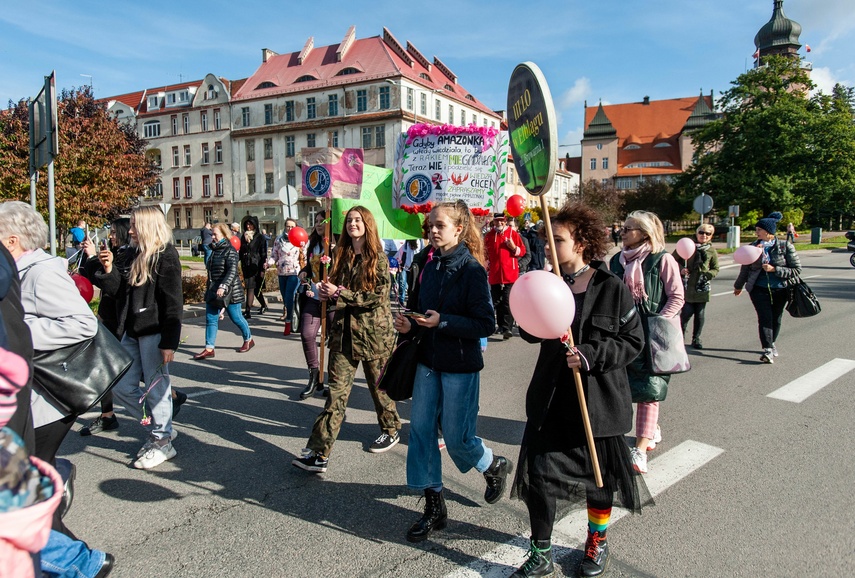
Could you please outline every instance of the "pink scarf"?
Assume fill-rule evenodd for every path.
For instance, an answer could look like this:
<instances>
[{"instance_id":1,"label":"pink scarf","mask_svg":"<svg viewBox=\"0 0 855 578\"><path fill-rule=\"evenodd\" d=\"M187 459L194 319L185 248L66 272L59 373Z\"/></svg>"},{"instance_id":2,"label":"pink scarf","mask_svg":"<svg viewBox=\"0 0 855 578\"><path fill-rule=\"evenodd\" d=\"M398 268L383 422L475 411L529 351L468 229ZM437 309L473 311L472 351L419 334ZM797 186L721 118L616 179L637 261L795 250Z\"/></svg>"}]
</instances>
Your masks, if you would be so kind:
<instances>
[{"instance_id":1,"label":"pink scarf","mask_svg":"<svg viewBox=\"0 0 855 578\"><path fill-rule=\"evenodd\" d=\"M645 289L642 265L644 260L651 252L651 248L649 244L646 243L634 249L623 249L620 255L619 262L624 268L624 274L623 278L625 283L629 288L636 304L641 303L647 299L647 295Z\"/></svg>"}]
</instances>

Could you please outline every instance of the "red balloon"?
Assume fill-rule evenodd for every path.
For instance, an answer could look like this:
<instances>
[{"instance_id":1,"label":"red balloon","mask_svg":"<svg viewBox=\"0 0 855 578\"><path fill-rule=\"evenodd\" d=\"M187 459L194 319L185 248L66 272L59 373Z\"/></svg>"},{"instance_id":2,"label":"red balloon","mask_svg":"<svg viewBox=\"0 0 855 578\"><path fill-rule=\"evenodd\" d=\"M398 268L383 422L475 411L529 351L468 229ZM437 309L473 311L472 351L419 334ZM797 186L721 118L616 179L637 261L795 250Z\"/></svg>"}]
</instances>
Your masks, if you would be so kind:
<instances>
[{"instance_id":1,"label":"red balloon","mask_svg":"<svg viewBox=\"0 0 855 578\"><path fill-rule=\"evenodd\" d=\"M507 200L506 207L506 211L510 216L515 218L521 216L525 211L525 206L526 200L520 195L513 195Z\"/></svg>"},{"instance_id":2,"label":"red balloon","mask_svg":"<svg viewBox=\"0 0 855 578\"><path fill-rule=\"evenodd\" d=\"M85 277L78 273L72 273L71 277L81 295L87 303L90 303L94 296L94 288L91 282Z\"/></svg>"},{"instance_id":3,"label":"red balloon","mask_svg":"<svg viewBox=\"0 0 855 578\"><path fill-rule=\"evenodd\" d=\"M241 242L240 237L236 235L232 235L229 240L231 244L236 251L239 251L241 246Z\"/></svg>"},{"instance_id":4,"label":"red balloon","mask_svg":"<svg viewBox=\"0 0 855 578\"><path fill-rule=\"evenodd\" d=\"M296 247L301 247L305 245L308 241L308 235L305 229L298 227L294 227L289 231L288 238L290 243Z\"/></svg>"}]
</instances>

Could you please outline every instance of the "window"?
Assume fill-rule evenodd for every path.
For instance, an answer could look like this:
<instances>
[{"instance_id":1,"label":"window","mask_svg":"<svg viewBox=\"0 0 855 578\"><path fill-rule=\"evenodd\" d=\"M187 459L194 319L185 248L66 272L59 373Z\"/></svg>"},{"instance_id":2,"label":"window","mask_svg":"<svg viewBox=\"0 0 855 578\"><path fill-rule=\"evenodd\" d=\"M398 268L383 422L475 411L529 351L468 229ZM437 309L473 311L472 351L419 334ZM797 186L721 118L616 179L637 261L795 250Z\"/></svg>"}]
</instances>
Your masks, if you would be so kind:
<instances>
[{"instance_id":1,"label":"window","mask_svg":"<svg viewBox=\"0 0 855 578\"><path fill-rule=\"evenodd\" d=\"M385 146L385 126L381 125L375 127L375 145L378 149Z\"/></svg>"},{"instance_id":2,"label":"window","mask_svg":"<svg viewBox=\"0 0 855 578\"><path fill-rule=\"evenodd\" d=\"M602 164L602 169L604 169L604 170L609 168L609 161L608 157L603 157L601 162Z\"/></svg>"},{"instance_id":3,"label":"window","mask_svg":"<svg viewBox=\"0 0 855 578\"><path fill-rule=\"evenodd\" d=\"M413 110L414 108L414 89L412 88L407 88L407 105L406 105L408 110Z\"/></svg>"},{"instance_id":4,"label":"window","mask_svg":"<svg viewBox=\"0 0 855 578\"><path fill-rule=\"evenodd\" d=\"M286 153L286 157L295 157L295 136L285 136Z\"/></svg>"},{"instance_id":5,"label":"window","mask_svg":"<svg viewBox=\"0 0 855 578\"><path fill-rule=\"evenodd\" d=\"M448 107L448 121L451 125L454 121L454 110L453 105L449 104Z\"/></svg>"},{"instance_id":6,"label":"window","mask_svg":"<svg viewBox=\"0 0 855 578\"><path fill-rule=\"evenodd\" d=\"M151 156L152 163L159 167L162 167L162 160L161 155L159 151L155 151Z\"/></svg>"},{"instance_id":7,"label":"window","mask_svg":"<svg viewBox=\"0 0 855 578\"><path fill-rule=\"evenodd\" d=\"M210 160L209 151L209 143L202 143L201 148L201 164L205 165L209 164Z\"/></svg>"},{"instance_id":8,"label":"window","mask_svg":"<svg viewBox=\"0 0 855 578\"><path fill-rule=\"evenodd\" d=\"M220 109L214 109L213 113L214 115L214 130L220 130L221 128L221 113Z\"/></svg>"},{"instance_id":9,"label":"window","mask_svg":"<svg viewBox=\"0 0 855 578\"><path fill-rule=\"evenodd\" d=\"M207 91L206 98L210 100L216 98L217 94L215 90L213 85L209 85Z\"/></svg>"},{"instance_id":10,"label":"window","mask_svg":"<svg viewBox=\"0 0 855 578\"><path fill-rule=\"evenodd\" d=\"M180 159L179 154L179 149L177 146L173 146L175 147L172 147L172 167L175 168L179 166Z\"/></svg>"},{"instance_id":11,"label":"window","mask_svg":"<svg viewBox=\"0 0 855 578\"><path fill-rule=\"evenodd\" d=\"M265 138L263 141L263 149L264 159L273 159L272 142L272 138Z\"/></svg>"},{"instance_id":12,"label":"window","mask_svg":"<svg viewBox=\"0 0 855 578\"><path fill-rule=\"evenodd\" d=\"M173 198L176 199L180 199L180 179L178 178L173 178Z\"/></svg>"},{"instance_id":13,"label":"window","mask_svg":"<svg viewBox=\"0 0 855 578\"><path fill-rule=\"evenodd\" d=\"M385 146L385 125L379 125L372 127L362 127L362 148L380 148Z\"/></svg>"},{"instance_id":14,"label":"window","mask_svg":"<svg viewBox=\"0 0 855 578\"><path fill-rule=\"evenodd\" d=\"M337 75L337 76L341 76L345 75L356 74L360 73L361 71L356 68L352 67L347 67L340 71Z\"/></svg>"},{"instance_id":15,"label":"window","mask_svg":"<svg viewBox=\"0 0 855 578\"><path fill-rule=\"evenodd\" d=\"M188 134L190 132L189 127L189 114L183 114L182 117L184 134Z\"/></svg>"},{"instance_id":16,"label":"window","mask_svg":"<svg viewBox=\"0 0 855 578\"><path fill-rule=\"evenodd\" d=\"M307 98L307 119L316 119L316 105L314 96Z\"/></svg>"},{"instance_id":17,"label":"window","mask_svg":"<svg viewBox=\"0 0 855 578\"><path fill-rule=\"evenodd\" d=\"M185 212L187 229L191 229L193 228L192 223L192 209L187 208Z\"/></svg>"},{"instance_id":18,"label":"window","mask_svg":"<svg viewBox=\"0 0 855 578\"><path fill-rule=\"evenodd\" d=\"M203 178L203 187L202 191L203 193L203 197L207 198L211 196L210 179L209 175L203 175L202 180Z\"/></svg>"},{"instance_id":19,"label":"window","mask_svg":"<svg viewBox=\"0 0 855 578\"><path fill-rule=\"evenodd\" d=\"M242 126L246 127L250 126L250 107L241 107L242 121Z\"/></svg>"},{"instance_id":20,"label":"window","mask_svg":"<svg viewBox=\"0 0 855 578\"><path fill-rule=\"evenodd\" d=\"M192 198L192 177L185 177L184 185L185 189L185 198Z\"/></svg>"},{"instance_id":21,"label":"window","mask_svg":"<svg viewBox=\"0 0 855 578\"><path fill-rule=\"evenodd\" d=\"M256 194L256 179L255 175L247 175L247 188L248 194Z\"/></svg>"},{"instance_id":22,"label":"window","mask_svg":"<svg viewBox=\"0 0 855 578\"><path fill-rule=\"evenodd\" d=\"M160 136L160 121L149 121L144 124L144 136L147 138L154 138Z\"/></svg>"},{"instance_id":23,"label":"window","mask_svg":"<svg viewBox=\"0 0 855 578\"><path fill-rule=\"evenodd\" d=\"M484 127L488 126L488 120L485 116L483 119L483 125Z\"/></svg>"},{"instance_id":24,"label":"window","mask_svg":"<svg viewBox=\"0 0 855 578\"><path fill-rule=\"evenodd\" d=\"M276 86L277 85L272 82L268 81L265 81L261 83L256 87L256 90L260 89L275 88Z\"/></svg>"},{"instance_id":25,"label":"window","mask_svg":"<svg viewBox=\"0 0 855 578\"><path fill-rule=\"evenodd\" d=\"M178 94L178 101L181 102L187 102L189 99L189 91L185 90L179 93Z\"/></svg>"},{"instance_id":26,"label":"window","mask_svg":"<svg viewBox=\"0 0 855 578\"><path fill-rule=\"evenodd\" d=\"M207 111L202 111L200 114L200 120L201 130L204 131L208 131L208 115Z\"/></svg>"},{"instance_id":27,"label":"window","mask_svg":"<svg viewBox=\"0 0 855 578\"><path fill-rule=\"evenodd\" d=\"M248 139L245 144L246 154L246 158L247 162L255 161L255 141L252 139Z\"/></svg>"},{"instance_id":28,"label":"window","mask_svg":"<svg viewBox=\"0 0 855 578\"><path fill-rule=\"evenodd\" d=\"M462 109L460 112L460 122L461 126L465 126L466 122L466 111Z\"/></svg>"},{"instance_id":29,"label":"window","mask_svg":"<svg viewBox=\"0 0 855 578\"><path fill-rule=\"evenodd\" d=\"M427 112L427 98L426 94L422 93L421 95L420 93L420 113L422 116L426 116Z\"/></svg>"},{"instance_id":30,"label":"window","mask_svg":"<svg viewBox=\"0 0 855 578\"><path fill-rule=\"evenodd\" d=\"M328 146L333 147L339 147L339 138L338 131L331 131L328 136Z\"/></svg>"},{"instance_id":31,"label":"window","mask_svg":"<svg viewBox=\"0 0 855 578\"><path fill-rule=\"evenodd\" d=\"M316 146L316 134L314 133L307 133L307 147L311 148Z\"/></svg>"},{"instance_id":32,"label":"window","mask_svg":"<svg viewBox=\"0 0 855 578\"><path fill-rule=\"evenodd\" d=\"M362 127L362 148L365 149L372 148L372 127Z\"/></svg>"},{"instance_id":33,"label":"window","mask_svg":"<svg viewBox=\"0 0 855 578\"><path fill-rule=\"evenodd\" d=\"M362 89L357 91L357 112L362 112L367 111L367 89Z\"/></svg>"},{"instance_id":34,"label":"window","mask_svg":"<svg viewBox=\"0 0 855 578\"><path fill-rule=\"evenodd\" d=\"M295 171L287 171L286 174L286 184L292 187L295 187L296 185Z\"/></svg>"},{"instance_id":35,"label":"window","mask_svg":"<svg viewBox=\"0 0 855 578\"><path fill-rule=\"evenodd\" d=\"M590 161L590 169L592 170L596 170L597 165L596 158L591 158Z\"/></svg>"},{"instance_id":36,"label":"window","mask_svg":"<svg viewBox=\"0 0 855 578\"><path fill-rule=\"evenodd\" d=\"M162 188L162 182L159 180L157 180L154 185L152 185L148 190L148 194L145 196L152 198L158 198L162 197L163 193Z\"/></svg>"},{"instance_id":37,"label":"window","mask_svg":"<svg viewBox=\"0 0 855 578\"><path fill-rule=\"evenodd\" d=\"M439 121L440 119L441 121L441 103L439 99L435 99L435 120Z\"/></svg>"},{"instance_id":38,"label":"window","mask_svg":"<svg viewBox=\"0 0 855 578\"><path fill-rule=\"evenodd\" d=\"M178 133L178 124L177 115L172 115L171 118L172 135L177 135Z\"/></svg>"},{"instance_id":39,"label":"window","mask_svg":"<svg viewBox=\"0 0 855 578\"><path fill-rule=\"evenodd\" d=\"M338 116L338 94L332 94L328 96L328 116Z\"/></svg>"},{"instance_id":40,"label":"window","mask_svg":"<svg viewBox=\"0 0 855 578\"><path fill-rule=\"evenodd\" d=\"M601 184L605 187L608 187L609 183L609 179L608 178L604 178L601 180Z\"/></svg>"},{"instance_id":41,"label":"window","mask_svg":"<svg viewBox=\"0 0 855 578\"><path fill-rule=\"evenodd\" d=\"M264 124L269 125L273 123L273 104L264 104Z\"/></svg>"},{"instance_id":42,"label":"window","mask_svg":"<svg viewBox=\"0 0 855 578\"><path fill-rule=\"evenodd\" d=\"M159 98L156 96L149 96L147 100L147 108L150 110L159 108Z\"/></svg>"},{"instance_id":43,"label":"window","mask_svg":"<svg viewBox=\"0 0 855 578\"><path fill-rule=\"evenodd\" d=\"M217 174L215 178L216 196L220 197L224 196L224 183L222 174Z\"/></svg>"},{"instance_id":44,"label":"window","mask_svg":"<svg viewBox=\"0 0 855 578\"><path fill-rule=\"evenodd\" d=\"M616 188L623 190L627 189L631 189L633 181L631 178L624 178L626 177L617 179L616 184Z\"/></svg>"},{"instance_id":45,"label":"window","mask_svg":"<svg viewBox=\"0 0 855 578\"><path fill-rule=\"evenodd\" d=\"M602 143L598 143L596 146L597 150L602 150L603 146L603 144Z\"/></svg>"},{"instance_id":46,"label":"window","mask_svg":"<svg viewBox=\"0 0 855 578\"><path fill-rule=\"evenodd\" d=\"M290 100L291 101L286 101L285 105L286 117L286 122L293 122L295 119L294 101Z\"/></svg>"},{"instance_id":47,"label":"window","mask_svg":"<svg viewBox=\"0 0 855 578\"><path fill-rule=\"evenodd\" d=\"M317 78L311 75L304 75L293 81L296 83L307 82L317 80Z\"/></svg>"},{"instance_id":48,"label":"window","mask_svg":"<svg viewBox=\"0 0 855 578\"><path fill-rule=\"evenodd\" d=\"M184 148L184 165L186 166L190 166L191 164L191 154L190 145L185 145Z\"/></svg>"},{"instance_id":49,"label":"window","mask_svg":"<svg viewBox=\"0 0 855 578\"><path fill-rule=\"evenodd\" d=\"M175 227L176 229L180 229L180 218L181 212L180 214L180 209L174 209L174 219Z\"/></svg>"},{"instance_id":50,"label":"window","mask_svg":"<svg viewBox=\"0 0 855 578\"><path fill-rule=\"evenodd\" d=\"M221 164L223 161L223 147L222 142L215 142L215 163Z\"/></svg>"},{"instance_id":51,"label":"window","mask_svg":"<svg viewBox=\"0 0 855 578\"><path fill-rule=\"evenodd\" d=\"M176 103L177 99L175 92L167 95L166 100L167 105L173 105Z\"/></svg>"},{"instance_id":52,"label":"window","mask_svg":"<svg viewBox=\"0 0 855 578\"><path fill-rule=\"evenodd\" d=\"M207 223L213 223L213 212L211 208L206 208L203 210L203 214L204 222Z\"/></svg>"},{"instance_id":53,"label":"window","mask_svg":"<svg viewBox=\"0 0 855 578\"><path fill-rule=\"evenodd\" d=\"M268 171L265 175L265 193L269 194L273 194L274 184L273 173Z\"/></svg>"},{"instance_id":54,"label":"window","mask_svg":"<svg viewBox=\"0 0 855 578\"><path fill-rule=\"evenodd\" d=\"M391 104L390 91L391 87L387 86L381 86L379 89L379 107L382 111L391 108Z\"/></svg>"}]
</instances>

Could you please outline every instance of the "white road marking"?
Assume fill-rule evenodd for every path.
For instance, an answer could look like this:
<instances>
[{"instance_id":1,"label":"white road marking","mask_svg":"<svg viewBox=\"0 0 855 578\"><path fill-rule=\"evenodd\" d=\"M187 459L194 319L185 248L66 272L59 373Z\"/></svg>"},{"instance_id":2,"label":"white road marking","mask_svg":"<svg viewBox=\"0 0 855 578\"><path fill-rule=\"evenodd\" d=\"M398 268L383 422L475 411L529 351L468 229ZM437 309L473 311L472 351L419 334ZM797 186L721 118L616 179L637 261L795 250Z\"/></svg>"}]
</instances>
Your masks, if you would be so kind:
<instances>
[{"instance_id":1,"label":"white road marking","mask_svg":"<svg viewBox=\"0 0 855 578\"><path fill-rule=\"evenodd\" d=\"M719 293L713 294L711 294L711 297L715 297L727 295L733 295L733 291L731 288L731 290ZM802 280L816 278L821 277L821 275L810 275L812 276L807 276L801 277ZM730 266L725 266L727 267L722 267L719 269L723 269L729 267ZM737 265L732 265L735 266Z\"/></svg>"},{"instance_id":2,"label":"white road marking","mask_svg":"<svg viewBox=\"0 0 855 578\"><path fill-rule=\"evenodd\" d=\"M728 291L714 294L711 295L711 297L716 297L726 295L733 295L733 290Z\"/></svg>"},{"instance_id":3,"label":"white road marking","mask_svg":"<svg viewBox=\"0 0 855 578\"><path fill-rule=\"evenodd\" d=\"M651 493L654 497L690 474L724 452L723 449L691 440L687 440L674 448L650 460L650 471L644 478ZM445 578L504 578L512 573L524 562L529 546L529 538L518 536L510 541L497 547L466 567L447 574ZM584 540L569 537L585 536L587 521L587 510L575 510L556 523L552 539L556 563L584 546ZM628 514L627 511L617 508L612 511L610 526Z\"/></svg>"},{"instance_id":4,"label":"white road marking","mask_svg":"<svg viewBox=\"0 0 855 578\"><path fill-rule=\"evenodd\" d=\"M796 403L800 403L824 387L855 368L855 361L844 359L836 358L808 373L796 379L767 395L767 397Z\"/></svg>"},{"instance_id":5,"label":"white road marking","mask_svg":"<svg viewBox=\"0 0 855 578\"><path fill-rule=\"evenodd\" d=\"M233 388L230 386L226 386L226 387L201 391L188 394L187 395L188 398L196 398L212 394L224 392Z\"/></svg>"}]
</instances>

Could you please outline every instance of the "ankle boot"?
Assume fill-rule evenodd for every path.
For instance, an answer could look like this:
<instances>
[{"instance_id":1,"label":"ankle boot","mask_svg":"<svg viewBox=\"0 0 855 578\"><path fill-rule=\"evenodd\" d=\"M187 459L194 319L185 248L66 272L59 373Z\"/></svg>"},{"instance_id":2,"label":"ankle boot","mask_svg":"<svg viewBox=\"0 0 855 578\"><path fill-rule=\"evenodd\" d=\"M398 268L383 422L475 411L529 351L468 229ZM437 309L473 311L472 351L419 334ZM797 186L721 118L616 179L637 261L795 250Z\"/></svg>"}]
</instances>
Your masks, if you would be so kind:
<instances>
[{"instance_id":1,"label":"ankle boot","mask_svg":"<svg viewBox=\"0 0 855 578\"><path fill-rule=\"evenodd\" d=\"M511 578L540 578L552 576L554 572L554 562L552 549L550 540L531 540L531 546L529 552L529 558L515 573L511 575Z\"/></svg>"},{"instance_id":2,"label":"ankle boot","mask_svg":"<svg viewBox=\"0 0 855 578\"><path fill-rule=\"evenodd\" d=\"M300 399L304 400L313 395L319 388L319 368L310 368L309 371L310 372L308 384L304 390L300 395Z\"/></svg>"},{"instance_id":3,"label":"ankle boot","mask_svg":"<svg viewBox=\"0 0 855 578\"><path fill-rule=\"evenodd\" d=\"M283 332L283 336L288 336L291 334L292 330L291 325L291 321L287 322L286 321Z\"/></svg>"},{"instance_id":4,"label":"ankle boot","mask_svg":"<svg viewBox=\"0 0 855 578\"><path fill-rule=\"evenodd\" d=\"M487 485L485 490L484 499L489 504L494 504L500 500L504 491L508 474L512 471L513 465L510 461L503 457L495 455L492 464L483 474Z\"/></svg>"},{"instance_id":5,"label":"ankle boot","mask_svg":"<svg viewBox=\"0 0 855 578\"><path fill-rule=\"evenodd\" d=\"M585 549L585 554L579 570L579 576L586 577L594 577L602 575L607 569L609 558L609 548L605 533L595 532L591 533L589 529Z\"/></svg>"},{"instance_id":6,"label":"ankle boot","mask_svg":"<svg viewBox=\"0 0 855 578\"><path fill-rule=\"evenodd\" d=\"M447 524L447 509L442 491L436 492L426 489L425 492L425 510L421 519L411 526L407 533L406 538L409 542L420 542L426 540L433 530L441 530L445 528Z\"/></svg>"}]
</instances>

